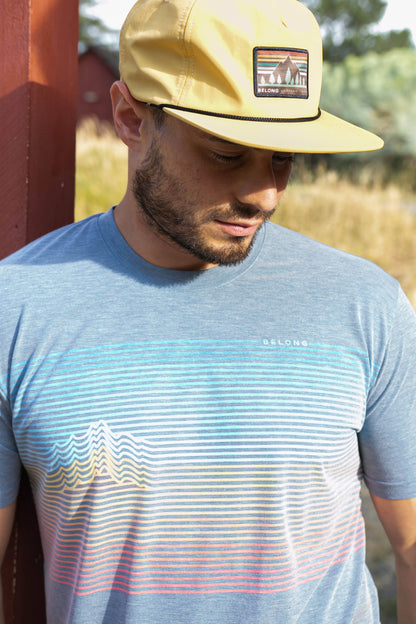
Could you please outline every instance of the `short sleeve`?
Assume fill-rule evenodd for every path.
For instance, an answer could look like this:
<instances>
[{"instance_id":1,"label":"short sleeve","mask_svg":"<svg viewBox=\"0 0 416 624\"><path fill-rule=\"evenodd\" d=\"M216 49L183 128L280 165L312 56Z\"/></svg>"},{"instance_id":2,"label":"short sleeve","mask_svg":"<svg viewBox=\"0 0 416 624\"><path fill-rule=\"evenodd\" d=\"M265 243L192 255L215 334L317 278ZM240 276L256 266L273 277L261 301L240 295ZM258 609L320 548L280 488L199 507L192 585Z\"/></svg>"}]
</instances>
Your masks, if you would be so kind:
<instances>
[{"instance_id":1,"label":"short sleeve","mask_svg":"<svg viewBox=\"0 0 416 624\"><path fill-rule=\"evenodd\" d=\"M11 412L9 403L0 390L0 509L12 503L16 498L18 493L20 478L21 465L16 445L11 422Z\"/></svg>"},{"instance_id":2,"label":"short sleeve","mask_svg":"<svg viewBox=\"0 0 416 624\"><path fill-rule=\"evenodd\" d=\"M368 394L366 418L363 428L359 435L359 442L365 481L370 491L378 497L390 499L404 499L416 497L416 315L410 303L400 289L397 305L386 344L379 350L380 356L377 373Z\"/></svg>"}]
</instances>

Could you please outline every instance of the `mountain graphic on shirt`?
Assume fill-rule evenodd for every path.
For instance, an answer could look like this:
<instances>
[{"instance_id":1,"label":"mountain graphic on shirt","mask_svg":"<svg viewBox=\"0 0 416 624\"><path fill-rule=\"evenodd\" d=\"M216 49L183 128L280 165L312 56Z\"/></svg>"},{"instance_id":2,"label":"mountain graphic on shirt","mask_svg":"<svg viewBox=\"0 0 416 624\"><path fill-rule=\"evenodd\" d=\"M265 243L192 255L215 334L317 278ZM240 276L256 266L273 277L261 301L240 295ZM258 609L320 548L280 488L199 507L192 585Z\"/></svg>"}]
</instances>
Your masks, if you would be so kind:
<instances>
[{"instance_id":1,"label":"mountain graphic on shirt","mask_svg":"<svg viewBox=\"0 0 416 624\"><path fill-rule=\"evenodd\" d=\"M135 485L140 488L146 488L148 471L147 464L150 457L150 444L146 441L125 433L116 435L104 421L98 421L90 426L84 435L71 435L65 443L56 446L53 461L57 466L57 470L48 477L49 486L61 490L76 489L87 486L100 478L109 479L116 484L123 485Z\"/></svg>"}]
</instances>

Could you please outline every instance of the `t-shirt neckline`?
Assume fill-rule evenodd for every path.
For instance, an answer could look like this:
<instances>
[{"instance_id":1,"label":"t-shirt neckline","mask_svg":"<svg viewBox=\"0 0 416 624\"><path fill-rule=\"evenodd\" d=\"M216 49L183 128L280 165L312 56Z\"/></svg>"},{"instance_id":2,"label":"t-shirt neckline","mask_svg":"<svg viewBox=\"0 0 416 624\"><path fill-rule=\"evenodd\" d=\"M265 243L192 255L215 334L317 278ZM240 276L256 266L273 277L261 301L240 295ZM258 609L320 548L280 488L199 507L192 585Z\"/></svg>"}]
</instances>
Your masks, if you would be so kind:
<instances>
[{"instance_id":1,"label":"t-shirt neckline","mask_svg":"<svg viewBox=\"0 0 416 624\"><path fill-rule=\"evenodd\" d=\"M122 265L124 269L128 269L130 274L135 275L139 278L149 280L160 285L190 284L194 287L223 284L234 279L251 268L256 261L263 247L266 234L266 226L262 227L256 237L252 248L247 258L237 265L215 267L205 270L178 270L163 268L150 263L136 253L125 240L118 228L114 219L114 207L107 212L99 215L98 220L98 227L105 242L110 251Z\"/></svg>"}]
</instances>

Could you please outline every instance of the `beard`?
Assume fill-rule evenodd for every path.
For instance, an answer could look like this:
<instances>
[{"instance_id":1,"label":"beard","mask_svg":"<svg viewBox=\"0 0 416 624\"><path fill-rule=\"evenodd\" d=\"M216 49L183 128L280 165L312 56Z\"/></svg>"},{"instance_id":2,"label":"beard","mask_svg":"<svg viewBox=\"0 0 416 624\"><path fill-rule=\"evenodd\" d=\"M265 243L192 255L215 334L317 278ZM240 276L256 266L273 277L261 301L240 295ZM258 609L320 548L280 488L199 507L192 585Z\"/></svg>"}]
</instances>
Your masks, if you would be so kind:
<instances>
[{"instance_id":1,"label":"beard","mask_svg":"<svg viewBox=\"0 0 416 624\"><path fill-rule=\"evenodd\" d=\"M235 202L226 209L218 207L201 208L202 199L197 189L189 189L191 176L182 180L168 172L164 164L158 142L155 137L141 168L136 171L133 183L133 192L138 208L145 223L160 237L188 252L205 263L216 265L235 265L241 263L248 255L252 247L258 230L254 235L245 237L230 236L224 239L216 240L204 232L204 227L216 220L231 222L247 219L254 219L262 224L271 217L271 214L264 214L252 205Z\"/></svg>"}]
</instances>

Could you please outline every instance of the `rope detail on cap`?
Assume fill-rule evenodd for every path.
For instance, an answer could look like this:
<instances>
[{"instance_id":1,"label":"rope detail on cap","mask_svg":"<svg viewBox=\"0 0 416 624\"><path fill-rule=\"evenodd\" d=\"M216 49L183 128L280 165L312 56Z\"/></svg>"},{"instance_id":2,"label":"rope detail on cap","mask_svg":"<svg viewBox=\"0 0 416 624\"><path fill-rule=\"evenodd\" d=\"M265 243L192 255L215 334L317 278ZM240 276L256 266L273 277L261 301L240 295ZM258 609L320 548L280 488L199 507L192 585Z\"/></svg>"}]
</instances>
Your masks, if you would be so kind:
<instances>
[{"instance_id":1,"label":"rope detail on cap","mask_svg":"<svg viewBox=\"0 0 416 624\"><path fill-rule=\"evenodd\" d=\"M309 117L293 118L287 119L289 118L259 117L255 117L231 115L206 111L167 104L149 104L162 110L166 108L204 115L221 118L236 120L246 121L280 123L291 123L315 121L321 117L321 110L319 107L317 115Z\"/></svg>"}]
</instances>

